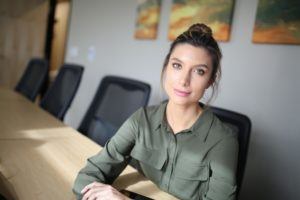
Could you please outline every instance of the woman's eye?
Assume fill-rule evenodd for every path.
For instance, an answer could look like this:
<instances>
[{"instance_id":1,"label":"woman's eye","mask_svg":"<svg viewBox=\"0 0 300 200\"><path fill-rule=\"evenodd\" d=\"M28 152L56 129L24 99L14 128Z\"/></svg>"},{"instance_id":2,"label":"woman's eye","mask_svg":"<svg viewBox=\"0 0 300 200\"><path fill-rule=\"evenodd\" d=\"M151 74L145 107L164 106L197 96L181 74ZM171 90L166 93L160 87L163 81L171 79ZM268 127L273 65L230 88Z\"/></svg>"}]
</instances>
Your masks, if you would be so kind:
<instances>
[{"instance_id":1,"label":"woman's eye","mask_svg":"<svg viewBox=\"0 0 300 200\"><path fill-rule=\"evenodd\" d=\"M181 65L177 63L174 63L172 64L173 68L177 69L181 69Z\"/></svg>"},{"instance_id":2,"label":"woman's eye","mask_svg":"<svg viewBox=\"0 0 300 200\"><path fill-rule=\"evenodd\" d=\"M195 70L198 75L204 75L205 73L206 72L202 69L197 69Z\"/></svg>"}]
</instances>

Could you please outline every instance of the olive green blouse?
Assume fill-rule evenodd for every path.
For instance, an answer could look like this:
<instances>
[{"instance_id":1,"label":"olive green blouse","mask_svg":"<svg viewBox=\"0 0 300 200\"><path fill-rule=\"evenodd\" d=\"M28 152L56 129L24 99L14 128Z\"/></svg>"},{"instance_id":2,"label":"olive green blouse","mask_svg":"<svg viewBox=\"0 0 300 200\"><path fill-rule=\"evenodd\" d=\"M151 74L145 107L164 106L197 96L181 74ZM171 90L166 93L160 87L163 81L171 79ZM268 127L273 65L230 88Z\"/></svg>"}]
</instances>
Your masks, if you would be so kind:
<instances>
[{"instance_id":1,"label":"olive green blouse","mask_svg":"<svg viewBox=\"0 0 300 200\"><path fill-rule=\"evenodd\" d=\"M146 108L142 108L137 111L126 121L112 138L105 146L100 153L88 159L85 167L81 169L75 181L73 190L79 200L81 198L80 191L88 184L95 181L111 184L123 170L131 159L137 160L139 167L143 174L157 185L161 189L181 199L191 200L195 199L210 200L230 200L235 199L236 183L236 170L238 150L238 143L234 132L224 124L208 109L205 110L191 128L174 135L165 118L166 103L163 104Z\"/></svg>"}]
</instances>

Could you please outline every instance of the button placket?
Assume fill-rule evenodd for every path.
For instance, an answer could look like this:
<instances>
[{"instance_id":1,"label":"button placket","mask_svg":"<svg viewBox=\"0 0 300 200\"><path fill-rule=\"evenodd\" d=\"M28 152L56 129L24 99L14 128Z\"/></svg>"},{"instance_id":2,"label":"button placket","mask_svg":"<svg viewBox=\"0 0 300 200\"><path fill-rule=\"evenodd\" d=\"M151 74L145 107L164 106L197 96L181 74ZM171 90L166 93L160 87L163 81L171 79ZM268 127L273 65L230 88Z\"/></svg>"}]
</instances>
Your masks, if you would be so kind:
<instances>
[{"instance_id":1,"label":"button placket","mask_svg":"<svg viewBox=\"0 0 300 200\"><path fill-rule=\"evenodd\" d=\"M171 138L170 145L169 145L171 149L170 154L170 171L168 179L168 192L170 188L171 178L172 178L175 165L175 161L177 148L177 139L176 135L172 134L170 138Z\"/></svg>"},{"instance_id":2,"label":"button placket","mask_svg":"<svg viewBox=\"0 0 300 200\"><path fill-rule=\"evenodd\" d=\"M167 133L167 155L168 159L167 164L165 168L165 171L162 177L161 183L161 187L165 189L167 192L169 180L170 175L168 174L172 171L170 169L172 160L171 157L170 145L171 143L171 137L170 137L172 133L171 133L167 131L168 135Z\"/></svg>"}]
</instances>

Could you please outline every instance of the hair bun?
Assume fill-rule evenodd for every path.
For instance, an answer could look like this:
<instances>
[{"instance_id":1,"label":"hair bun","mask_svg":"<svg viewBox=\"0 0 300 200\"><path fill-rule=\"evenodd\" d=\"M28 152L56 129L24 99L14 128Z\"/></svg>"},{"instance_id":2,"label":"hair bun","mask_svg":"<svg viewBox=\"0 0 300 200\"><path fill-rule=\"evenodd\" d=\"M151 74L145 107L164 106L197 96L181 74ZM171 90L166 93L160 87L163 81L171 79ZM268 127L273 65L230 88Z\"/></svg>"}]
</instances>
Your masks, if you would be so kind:
<instances>
[{"instance_id":1,"label":"hair bun","mask_svg":"<svg viewBox=\"0 0 300 200\"><path fill-rule=\"evenodd\" d=\"M191 32L199 32L197 33L212 37L212 29L206 25L202 23L200 24L201 23L196 23L189 27L188 31Z\"/></svg>"}]
</instances>

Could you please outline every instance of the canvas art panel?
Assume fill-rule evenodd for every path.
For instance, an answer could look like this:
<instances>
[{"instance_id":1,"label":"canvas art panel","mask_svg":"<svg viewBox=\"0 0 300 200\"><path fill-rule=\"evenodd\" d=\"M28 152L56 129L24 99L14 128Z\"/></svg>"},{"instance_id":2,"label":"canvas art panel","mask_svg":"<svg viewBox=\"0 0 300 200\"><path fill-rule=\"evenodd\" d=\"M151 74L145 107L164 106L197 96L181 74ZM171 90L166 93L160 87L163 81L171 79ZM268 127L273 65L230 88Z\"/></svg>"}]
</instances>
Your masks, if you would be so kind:
<instances>
[{"instance_id":1,"label":"canvas art panel","mask_svg":"<svg viewBox=\"0 0 300 200\"><path fill-rule=\"evenodd\" d=\"M300 44L300 0L259 0L258 5L256 17L254 30L252 40L256 43L296 44Z\"/></svg>"},{"instance_id":2,"label":"canvas art panel","mask_svg":"<svg viewBox=\"0 0 300 200\"><path fill-rule=\"evenodd\" d=\"M138 3L137 13L137 17L135 31L135 38L140 39L155 39L157 36L159 20L160 20L160 14L161 0L139 0Z\"/></svg>"},{"instance_id":3,"label":"canvas art panel","mask_svg":"<svg viewBox=\"0 0 300 200\"><path fill-rule=\"evenodd\" d=\"M173 40L180 34L184 31L191 25L195 23L204 23L211 27L213 32L214 38L219 41L228 41L230 37L230 31L233 12L234 0L173 0L173 3L171 11L168 39Z\"/></svg>"}]
</instances>

